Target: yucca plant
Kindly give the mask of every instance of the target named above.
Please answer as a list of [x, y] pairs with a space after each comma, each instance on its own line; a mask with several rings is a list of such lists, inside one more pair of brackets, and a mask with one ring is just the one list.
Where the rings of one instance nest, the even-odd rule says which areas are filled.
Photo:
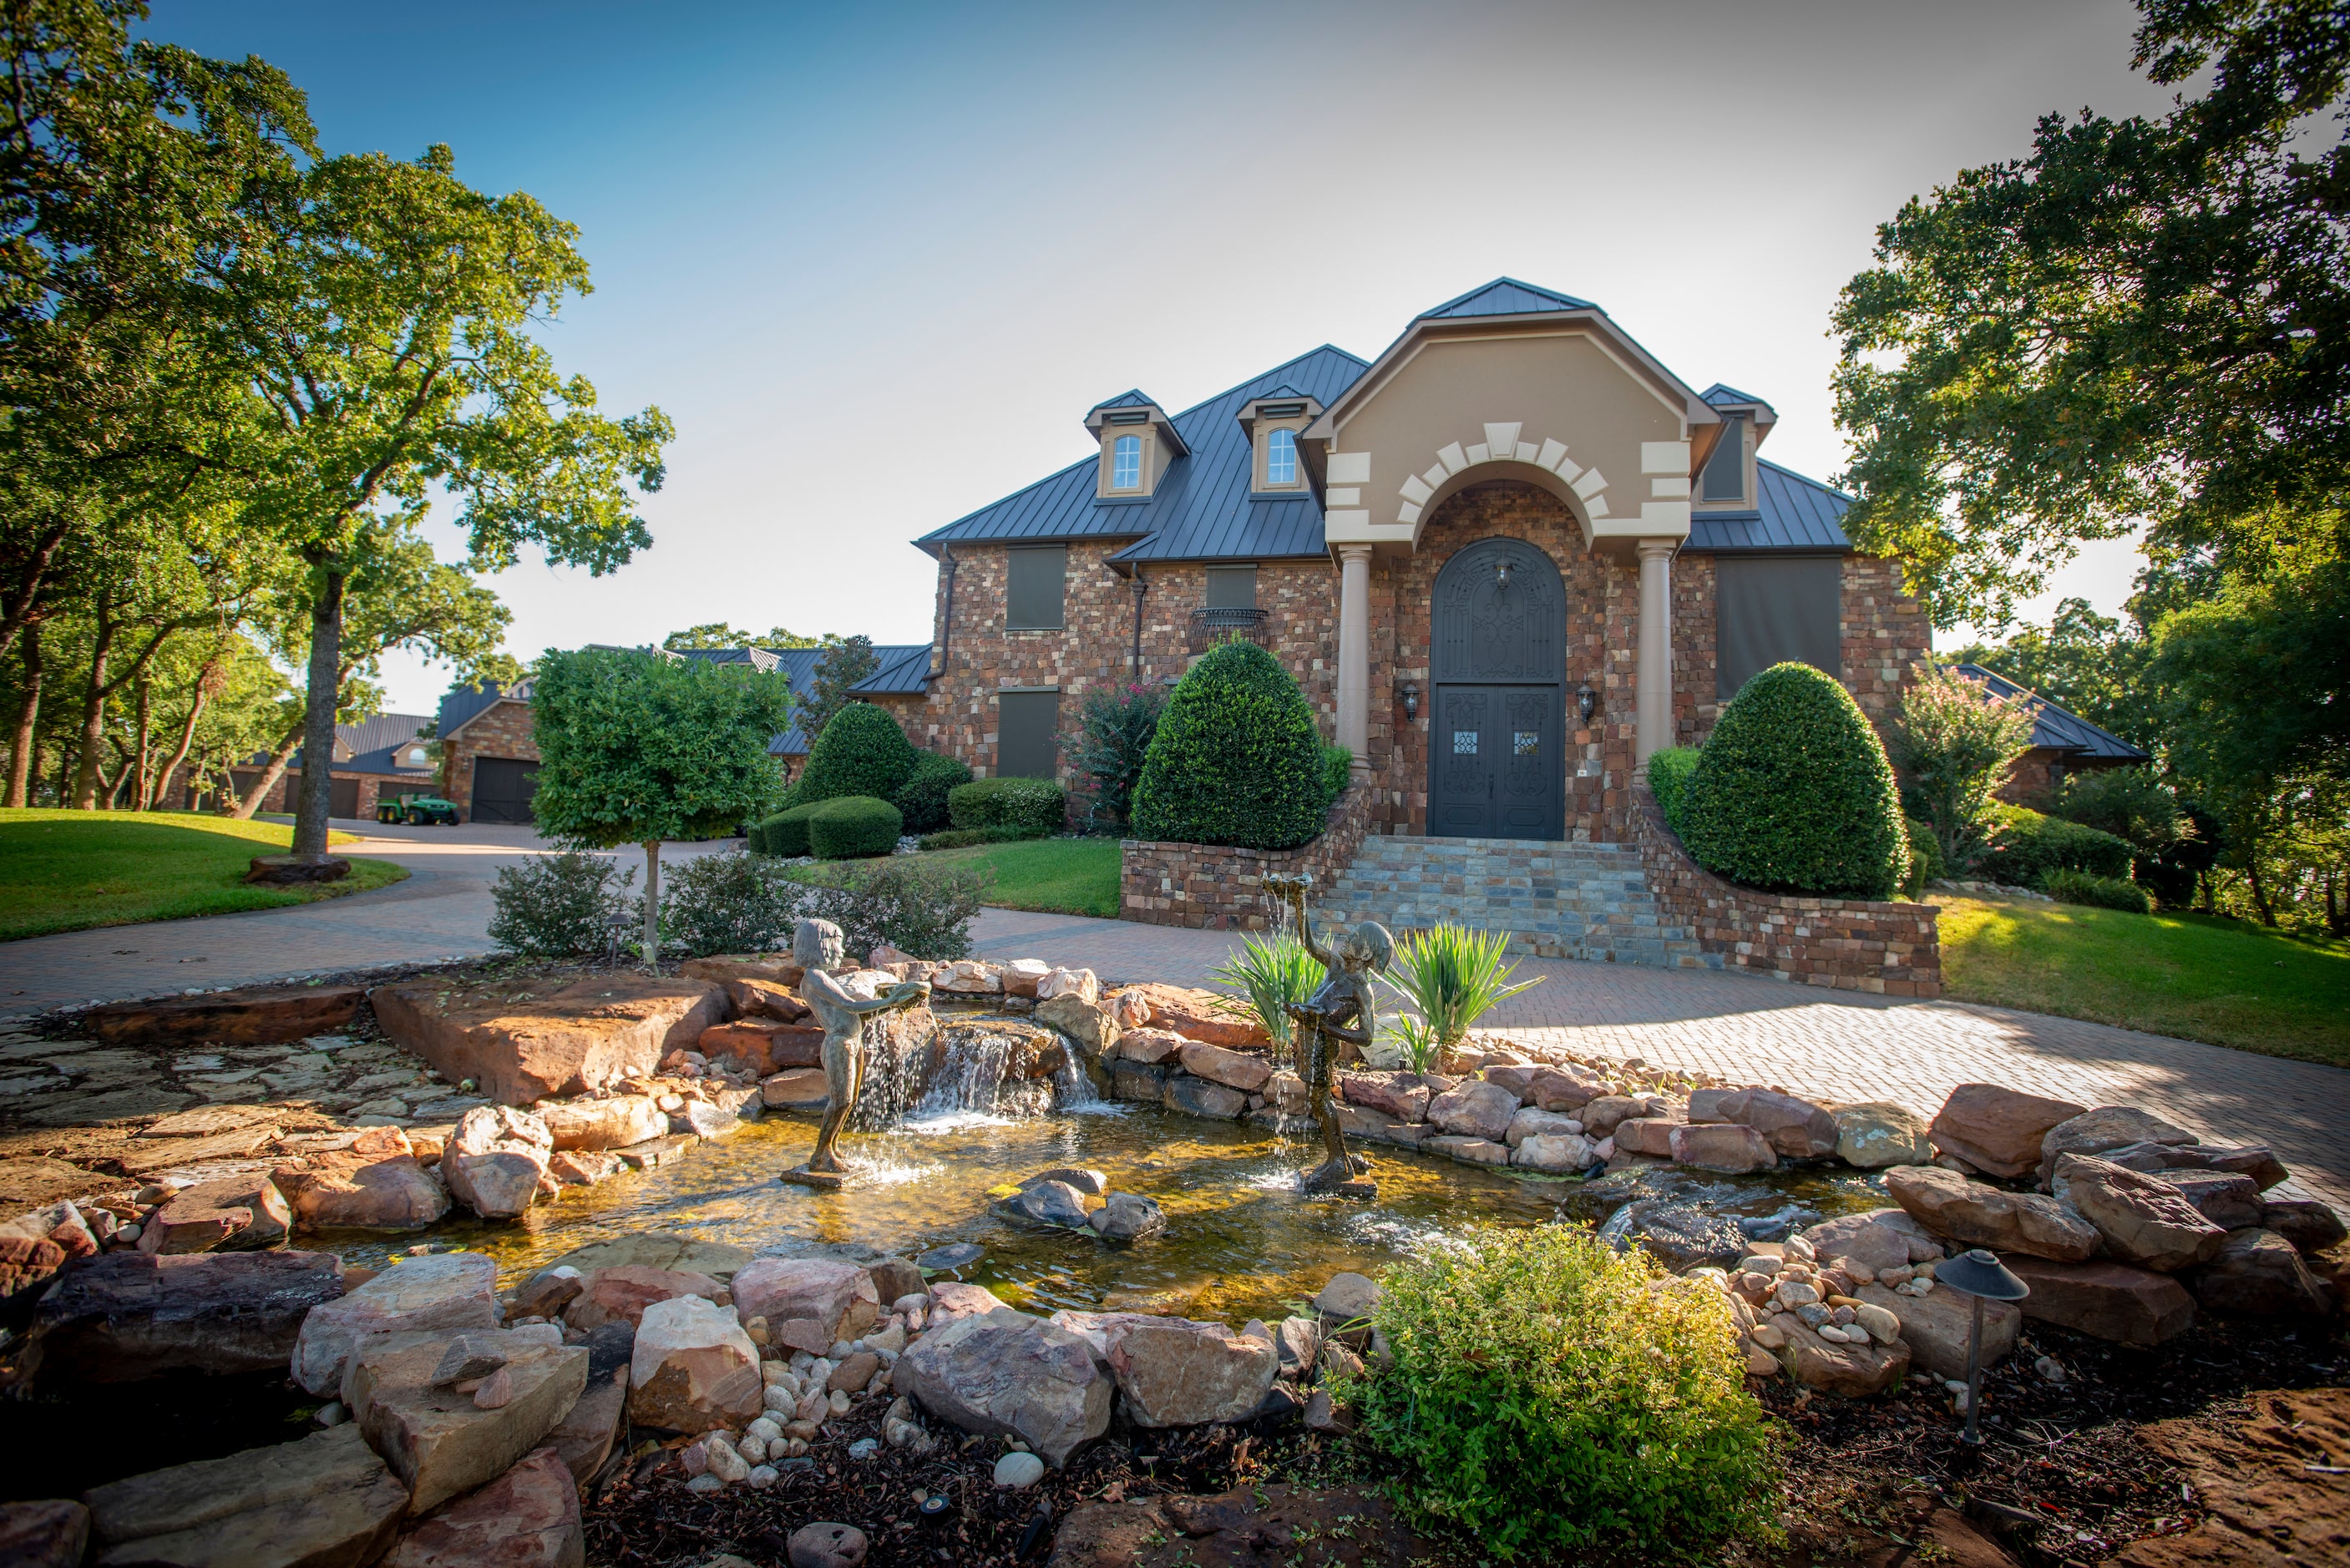
[[1210, 973], [1240, 993], [1221, 999], [1235, 1016], [1253, 1016], [1262, 1023], [1282, 1056], [1292, 1055], [1294, 1025], [1285, 1007], [1309, 999], [1324, 976], [1322, 968], [1295, 932], [1282, 929], [1266, 935], [1245, 935], [1239, 951]]
[[1392, 1032], [1421, 1071], [1420, 1059], [1431, 1054], [1439, 1060], [1457, 1050], [1467, 1033], [1493, 1006], [1538, 984], [1541, 977], [1512, 984], [1514, 965], [1503, 961], [1512, 933], [1474, 929], [1441, 922], [1423, 931], [1407, 933], [1397, 941], [1388, 983], [1409, 1002], [1417, 1016], [1409, 1032], [1400, 1018]]
[[1391, 1045], [1413, 1072], [1425, 1073], [1435, 1070], [1439, 1065], [1441, 1053], [1440, 1042], [1424, 1020], [1409, 1013], [1381, 1014], [1380, 1040]]

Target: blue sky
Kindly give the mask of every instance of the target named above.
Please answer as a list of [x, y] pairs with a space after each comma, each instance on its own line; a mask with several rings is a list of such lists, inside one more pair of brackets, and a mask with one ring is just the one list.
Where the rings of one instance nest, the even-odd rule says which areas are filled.
[[[701, 620], [920, 642], [931, 628], [933, 565], [906, 541], [1086, 454], [1085, 410], [1131, 385], [1178, 410], [1326, 340], [1370, 357], [1418, 311], [1502, 274], [1590, 297], [1694, 385], [1721, 379], [1771, 400], [1783, 416], [1766, 455], [1824, 477], [1846, 456], [1829, 413], [1827, 314], [1843, 282], [1866, 264], [1875, 224], [1961, 167], [2022, 153], [2039, 112], [2158, 110], [2166, 99], [2126, 69], [2133, 9], [2118, 0], [1591, 5], [1434, 4], [834, 5], [404, 0], [398, 6], [156, 0], [148, 32], [217, 56], [262, 55], [304, 87], [328, 150], [414, 154], [444, 141], [475, 186], [530, 192], [579, 227], [597, 286], [546, 333], [562, 369], [588, 376], [613, 411], [659, 403], [679, 424], [668, 486], [647, 505], [656, 547], [603, 580], [528, 561], [494, 580], [516, 618], [508, 650], [651, 639]], [[2133, 568], [2126, 546], [2104, 546], [2070, 568], [2057, 587], [2116, 608]], [[384, 670], [390, 708], [429, 712], [449, 672], [400, 657]]]

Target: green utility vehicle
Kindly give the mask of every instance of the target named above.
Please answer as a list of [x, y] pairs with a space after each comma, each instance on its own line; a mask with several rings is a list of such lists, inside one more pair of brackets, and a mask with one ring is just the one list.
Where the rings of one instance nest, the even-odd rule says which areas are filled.
[[395, 798], [380, 800], [377, 812], [378, 822], [388, 824], [404, 823], [411, 826], [439, 825], [455, 826], [459, 820], [457, 809], [451, 801], [433, 795], [405, 795]]

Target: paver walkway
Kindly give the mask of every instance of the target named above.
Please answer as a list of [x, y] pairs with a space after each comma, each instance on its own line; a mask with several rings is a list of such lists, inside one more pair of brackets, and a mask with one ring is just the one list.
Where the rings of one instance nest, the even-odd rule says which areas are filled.
[[[1886, 1098], [1930, 1114], [1960, 1082], [1990, 1082], [2091, 1105], [2134, 1104], [2220, 1140], [2267, 1142], [2296, 1174], [2293, 1186], [2350, 1211], [2350, 1070], [2260, 1055], [2095, 1023], [1969, 1003], [1893, 1000], [1789, 985], [1756, 977], [1556, 960], [1523, 959], [1516, 974], [1544, 982], [1488, 1014], [1489, 1026], [1526, 1041], [1557, 1043], [1575, 1051], [1777, 1085], [1791, 1092], [1845, 1102]], [[999, 961], [1025, 956], [1094, 970], [1105, 978], [1200, 984], [1239, 942], [1238, 935], [989, 909], [973, 929], [980, 955]]]

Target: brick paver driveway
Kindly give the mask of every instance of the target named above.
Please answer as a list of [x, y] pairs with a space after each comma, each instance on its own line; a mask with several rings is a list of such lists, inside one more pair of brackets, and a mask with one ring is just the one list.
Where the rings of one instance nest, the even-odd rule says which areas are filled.
[[[1958, 1083], [1992, 1082], [2087, 1104], [2134, 1104], [2220, 1140], [2267, 1142], [2295, 1172], [2294, 1185], [2350, 1212], [2350, 1070], [2273, 1058], [2094, 1023], [1968, 1003], [1896, 1001], [1788, 985], [1753, 977], [1531, 958], [1519, 961], [1519, 978], [1543, 977], [1543, 983], [1488, 1015], [1491, 1025], [1530, 1042], [1552, 1041], [1583, 1052], [1781, 1085], [1788, 1091], [1846, 1102], [1885, 1098], [1930, 1114]], [[1105, 978], [1201, 984], [1238, 942], [1237, 935], [988, 909], [973, 930], [980, 955], [999, 961], [1025, 956], [1094, 969]]]

